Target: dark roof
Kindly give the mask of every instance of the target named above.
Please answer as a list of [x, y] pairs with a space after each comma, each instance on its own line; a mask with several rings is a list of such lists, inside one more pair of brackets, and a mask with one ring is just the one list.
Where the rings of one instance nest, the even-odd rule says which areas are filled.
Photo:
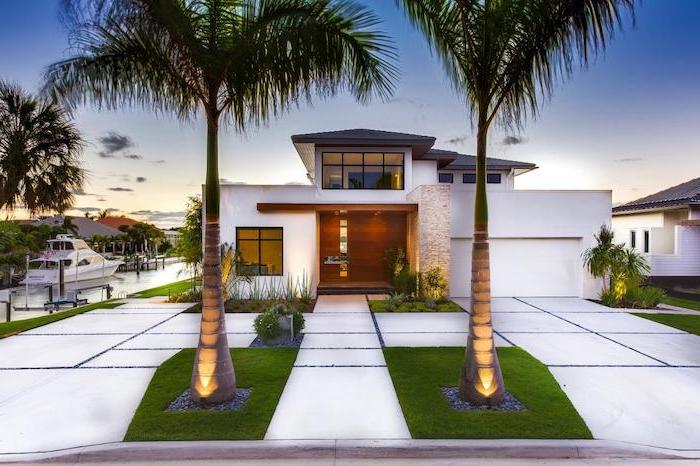
[[647, 196], [613, 208], [613, 212], [623, 212], [680, 206], [685, 206], [693, 204], [700, 204], [700, 177], [658, 192], [654, 194]]
[[[421, 158], [425, 160], [437, 160], [439, 168], [445, 170], [471, 170], [476, 168], [476, 156], [472, 155], [463, 154], [453, 151], [435, 149], [431, 149]], [[538, 168], [535, 163], [524, 162], [493, 158], [487, 158], [487, 167], [497, 169], [521, 169], [530, 170]]]
[[296, 144], [310, 143], [318, 146], [331, 145], [345, 145], [349, 146], [358, 145], [362, 145], [367, 146], [368, 143], [374, 143], [378, 145], [412, 146], [413, 150], [414, 156], [420, 157], [432, 147], [436, 140], [434, 137], [405, 133], [366, 129], [348, 129], [343, 130], [324, 132], [293, 135], [292, 142]]

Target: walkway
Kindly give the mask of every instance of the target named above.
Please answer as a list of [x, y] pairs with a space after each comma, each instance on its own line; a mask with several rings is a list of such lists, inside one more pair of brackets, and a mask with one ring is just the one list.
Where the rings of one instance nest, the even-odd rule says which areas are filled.
[[295, 364], [265, 437], [267, 439], [409, 439], [410, 435], [402, 414], [385, 361], [373, 320], [364, 296], [319, 296], [314, 313], [306, 316], [305, 336]]

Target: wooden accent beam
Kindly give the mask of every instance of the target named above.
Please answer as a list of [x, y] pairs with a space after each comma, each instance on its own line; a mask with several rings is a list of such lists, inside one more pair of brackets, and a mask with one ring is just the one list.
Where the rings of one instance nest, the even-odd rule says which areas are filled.
[[381, 211], [404, 212], [418, 212], [418, 205], [413, 203], [409, 204], [324, 204], [302, 203], [257, 203], [257, 210], [262, 213], [277, 212], [321, 212], [344, 211]]

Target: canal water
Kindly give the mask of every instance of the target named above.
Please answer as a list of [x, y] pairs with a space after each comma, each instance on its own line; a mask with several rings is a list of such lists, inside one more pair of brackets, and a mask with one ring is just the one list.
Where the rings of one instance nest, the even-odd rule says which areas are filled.
[[[112, 298], [125, 297], [127, 295], [183, 279], [190, 278], [190, 273], [186, 271], [183, 263], [179, 262], [165, 265], [157, 270], [141, 271], [139, 275], [134, 272], [118, 272], [108, 278], [65, 283], [65, 290], [80, 290], [79, 297], [85, 299], [90, 303], [98, 302], [106, 299], [106, 293], [101, 286], [108, 284], [113, 287]], [[48, 314], [43, 308], [43, 304], [48, 301], [49, 293], [47, 285], [30, 286], [28, 297], [24, 286], [13, 289], [12, 302], [11, 320], [19, 320]], [[6, 322], [6, 309], [4, 303], [0, 303], [0, 322]], [[58, 285], [54, 285], [53, 299], [59, 299]]]

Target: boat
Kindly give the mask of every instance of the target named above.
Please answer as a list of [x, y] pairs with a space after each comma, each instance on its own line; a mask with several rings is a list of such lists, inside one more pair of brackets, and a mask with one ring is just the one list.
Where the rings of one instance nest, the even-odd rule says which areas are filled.
[[55, 239], [48, 240], [46, 250], [42, 252], [39, 258], [33, 259], [28, 262], [28, 270], [25, 277], [20, 283], [24, 285], [55, 284], [59, 283], [60, 266], [63, 262], [63, 271], [64, 283], [104, 278], [113, 275], [124, 261], [107, 259], [90, 248], [84, 240], [75, 238], [69, 234], [58, 234]]

